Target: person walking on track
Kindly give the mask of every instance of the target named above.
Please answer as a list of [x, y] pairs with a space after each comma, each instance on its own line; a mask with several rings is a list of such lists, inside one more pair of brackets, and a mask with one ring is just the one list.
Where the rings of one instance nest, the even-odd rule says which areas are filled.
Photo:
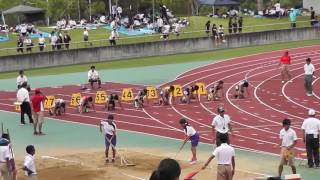
[[[34, 125], [34, 135], [46, 135], [42, 132], [42, 128], [44, 117], [44, 105], [46, 97], [41, 93], [40, 89], [35, 89], [35, 93], [31, 98], [33, 115]], [[38, 132], [37, 130], [38, 127]]]
[[27, 114], [29, 118], [29, 122], [32, 123], [33, 123], [33, 120], [31, 112], [31, 107], [30, 102], [29, 91], [25, 88], [27, 88], [27, 82], [23, 82], [25, 83], [22, 83], [21, 87], [17, 92], [17, 101], [21, 103], [20, 107], [21, 111], [21, 125], [25, 125], [25, 121], [24, 116], [25, 112]]
[[284, 54], [281, 58], [279, 63], [281, 74], [282, 83], [285, 83], [285, 79], [287, 75], [287, 77], [289, 82], [292, 82], [291, 77], [290, 71], [290, 67], [289, 67], [291, 63], [291, 57], [289, 56], [289, 52], [287, 51], [286, 50]]
[[312, 81], [313, 83], [313, 78], [315, 70], [315, 68], [313, 64], [311, 64], [311, 58], [307, 58], [306, 60], [306, 64], [304, 66], [304, 75], [305, 73], [304, 80], [304, 85], [307, 92], [307, 96], [311, 96], [313, 95], [312, 90], [313, 92]]
[[232, 180], [235, 172], [235, 151], [233, 147], [227, 144], [228, 138], [227, 134], [221, 134], [220, 139], [220, 140], [222, 144], [214, 150], [212, 154], [202, 168], [203, 170], [206, 168], [213, 158], [216, 158], [217, 160], [218, 165], [217, 168], [217, 180]]
[[316, 118], [315, 117], [315, 111], [314, 109], [310, 109], [308, 113], [309, 117], [305, 119], [302, 125], [303, 137], [303, 141], [306, 145], [307, 154], [308, 164], [309, 168], [315, 167], [313, 166], [319, 167], [319, 142], [320, 124], [320, 120]]
[[212, 129], [213, 135], [213, 140], [215, 139], [217, 147], [221, 145], [221, 141], [220, 138], [222, 134], [225, 134], [227, 138], [227, 143], [230, 144], [229, 136], [228, 132], [232, 132], [232, 128], [230, 122], [231, 122], [230, 117], [230, 116], [225, 114], [225, 111], [223, 107], [221, 105], [217, 110], [218, 114], [214, 118], [211, 125], [212, 125]]
[[280, 142], [281, 152], [280, 156], [281, 160], [278, 169], [278, 175], [280, 179], [283, 169], [283, 165], [289, 164], [287, 165], [291, 166], [292, 172], [294, 174], [296, 174], [296, 168], [294, 164], [294, 148], [297, 143], [298, 138], [297, 137], [296, 133], [291, 127], [290, 129], [291, 121], [288, 119], [284, 119], [282, 123], [283, 124], [283, 128], [280, 132]]

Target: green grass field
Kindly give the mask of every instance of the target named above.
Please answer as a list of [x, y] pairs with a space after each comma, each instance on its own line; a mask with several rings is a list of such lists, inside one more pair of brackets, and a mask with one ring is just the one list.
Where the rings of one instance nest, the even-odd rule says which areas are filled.
[[[268, 18], [258, 19], [260, 18], [245, 17], [243, 26], [244, 26], [243, 32], [252, 32], [272, 30], [282, 29], [286, 29], [290, 28], [289, 19], [286, 17], [279, 19]], [[213, 23], [218, 25], [222, 24], [225, 29], [225, 33], [227, 33], [227, 19], [220, 19], [201, 16], [194, 16], [192, 17], [188, 17], [190, 24], [188, 27], [182, 29], [179, 39], [184, 38], [189, 38], [202, 37], [206, 36], [204, 31], [204, 27], [205, 23], [209, 20]], [[108, 38], [111, 32], [101, 27], [96, 30], [93, 30], [89, 32], [90, 41], [92, 41], [92, 47], [104, 46], [108, 46], [109, 44]], [[120, 33], [120, 38], [117, 43], [120, 44], [127, 44], [136, 43], [157, 41], [161, 41], [159, 34], [139, 36], [127, 36]], [[17, 35], [9, 34], [10, 40], [6, 42], [0, 42], [0, 56], [11, 55], [16, 54], [16, 45]], [[72, 41], [70, 48], [85, 48], [86, 46], [83, 42], [82, 29], [75, 29], [69, 31]], [[307, 22], [302, 21], [308, 21], [310, 17], [302, 17], [302, 16], [297, 19], [302, 23], [297, 23], [298, 27], [309, 27], [311, 23]], [[48, 38], [47, 40], [47, 46], [44, 50], [48, 51], [52, 50], [51, 49]], [[40, 28], [41, 31], [50, 32], [53, 30], [45, 27]], [[171, 35], [169, 39], [177, 39], [176, 35]], [[33, 48], [33, 52], [39, 52], [38, 48]], [[37, 39], [33, 39], [35, 45], [37, 43]], [[14, 49], [7, 49], [12, 48]]]

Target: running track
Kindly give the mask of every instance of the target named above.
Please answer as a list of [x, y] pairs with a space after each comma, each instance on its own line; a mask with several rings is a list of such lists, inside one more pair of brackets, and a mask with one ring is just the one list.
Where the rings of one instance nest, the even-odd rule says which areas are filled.
[[[123, 103], [124, 109], [118, 109], [113, 112], [107, 112], [115, 115], [118, 128], [126, 130], [181, 139], [185, 137], [177, 121], [182, 117], [188, 118], [192, 126], [200, 132], [201, 142], [206, 143], [212, 143], [211, 122], [216, 110], [219, 105], [224, 105], [227, 114], [231, 116], [234, 133], [231, 137], [231, 143], [236, 147], [251, 151], [256, 151], [266, 153], [279, 154], [279, 148], [277, 144], [280, 142], [278, 136], [283, 118], [290, 118], [299, 138], [299, 141], [296, 149], [299, 155], [305, 149], [301, 139], [302, 133], [300, 128], [304, 118], [307, 117], [307, 109], [314, 108], [319, 114], [320, 110], [320, 95], [318, 89], [320, 89], [320, 73], [318, 73], [319, 78], [314, 79], [314, 96], [307, 98], [303, 85], [303, 66], [307, 57], [310, 57], [317, 70], [320, 66], [320, 46], [312, 46], [303, 48], [289, 49], [292, 59], [291, 71], [294, 81], [290, 83], [281, 84], [279, 73], [278, 60], [284, 51], [278, 51], [236, 58], [231, 59], [227, 61], [222, 61], [193, 69], [180, 75], [170, 82], [158, 86], [161, 87], [176, 84], [183, 86], [191, 85], [197, 82], [204, 82], [208, 87], [218, 80], [223, 80], [225, 83], [224, 88], [225, 96], [221, 101], [209, 102], [202, 96], [200, 102], [194, 101], [188, 105], [182, 104], [175, 102], [170, 106], [155, 106], [152, 102], [141, 110], [134, 109], [132, 103]], [[107, 113], [103, 110], [103, 106], [97, 105], [97, 112], [92, 112], [81, 115], [72, 107], [67, 107], [67, 115], [58, 118], [62, 120], [88, 124], [98, 125], [101, 120], [105, 118]], [[43, 93], [49, 95], [53, 95], [70, 101], [71, 94], [81, 92], [82, 95], [95, 95], [95, 91], [80, 91], [80, 85], [67, 85], [69, 86], [41, 88]], [[245, 78], [249, 80], [250, 84], [250, 96], [240, 100], [232, 99], [231, 95], [236, 84], [240, 81]], [[0, 91], [0, 110], [7, 111], [14, 111], [15, 92]], [[111, 83], [103, 83], [103, 90], [110, 92], [117, 92], [121, 93], [122, 88], [133, 88], [134, 92], [143, 87], [142, 85]]]

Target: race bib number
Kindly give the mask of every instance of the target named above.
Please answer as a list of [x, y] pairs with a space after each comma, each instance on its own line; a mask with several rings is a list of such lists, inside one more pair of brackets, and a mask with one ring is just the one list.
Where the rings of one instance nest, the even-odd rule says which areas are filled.
[[81, 94], [79, 93], [76, 93], [72, 94], [72, 95], [70, 103], [70, 106], [79, 106], [80, 104]]
[[154, 99], [158, 98], [157, 93], [157, 91], [155, 87], [150, 87], [152, 86], [148, 87], [147, 88], [147, 99]]
[[130, 101], [134, 100], [134, 97], [133, 92], [131, 88], [124, 88], [122, 91], [122, 93], [121, 100], [126, 101]]
[[206, 95], [207, 94], [206, 85], [204, 83], [200, 82], [195, 84], [196, 85], [199, 87], [198, 91], [195, 91], [194, 94], [198, 94], [197, 93], [200, 95]]
[[96, 92], [95, 103], [98, 104], [105, 104], [107, 100], [107, 95], [105, 91], [98, 91]]
[[45, 110], [46, 109], [50, 109], [54, 106], [55, 98], [54, 96], [46, 96], [47, 99], [45, 100], [44, 105]]
[[173, 96], [175, 97], [179, 97], [183, 96], [183, 91], [181, 85], [174, 85], [174, 89]]

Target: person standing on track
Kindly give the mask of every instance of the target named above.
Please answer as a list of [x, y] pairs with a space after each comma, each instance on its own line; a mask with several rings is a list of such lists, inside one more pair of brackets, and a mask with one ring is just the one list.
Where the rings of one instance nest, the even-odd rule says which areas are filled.
[[296, 174], [296, 168], [294, 164], [294, 148], [297, 143], [298, 138], [297, 137], [296, 133], [291, 127], [290, 129], [291, 121], [288, 119], [284, 119], [282, 123], [283, 124], [283, 128], [280, 132], [280, 142], [281, 152], [280, 157], [281, 159], [280, 164], [278, 168], [278, 175], [280, 179], [282, 174], [283, 169], [283, 165], [289, 164], [287, 165], [291, 166], [292, 172], [294, 174]]
[[197, 163], [196, 149], [198, 145], [200, 137], [196, 130], [190, 125], [186, 119], [182, 118], [179, 122], [179, 123], [183, 129], [185, 133], [185, 139], [180, 149], [184, 148], [183, 147], [189, 139], [191, 141], [191, 145], [192, 159], [190, 160], [190, 164], [194, 164]]
[[307, 92], [307, 96], [311, 96], [313, 95], [312, 91], [313, 91], [312, 83], [315, 70], [315, 68], [313, 64], [311, 64], [311, 58], [307, 58], [306, 60], [306, 64], [304, 66], [305, 77], [304, 78], [304, 85]]
[[235, 172], [235, 152], [234, 148], [227, 143], [228, 139], [228, 138], [227, 134], [223, 134], [220, 136], [221, 142], [222, 144], [214, 150], [212, 154], [202, 168], [203, 170], [206, 168], [213, 158], [216, 158], [217, 160], [218, 165], [217, 168], [217, 180], [232, 180]]
[[289, 52], [287, 51], [286, 50], [284, 54], [281, 58], [279, 64], [281, 72], [281, 75], [282, 83], [285, 83], [285, 79], [287, 75], [288, 80], [291, 84], [292, 80], [291, 79], [290, 69], [289, 67], [291, 63], [291, 57], [289, 56]]
[[[31, 97], [32, 107], [33, 114], [34, 126], [34, 135], [45, 135], [42, 131], [43, 120], [44, 118], [44, 104], [46, 97], [41, 93], [40, 89], [35, 89], [35, 94]], [[40, 131], [37, 131], [37, 127], [38, 129]]]
[[20, 89], [23, 83], [28, 81], [27, 78], [27, 77], [28, 76], [24, 75], [24, 71], [22, 70], [19, 71], [19, 76], [17, 78], [17, 88]]
[[315, 110], [313, 109], [309, 109], [308, 113], [309, 117], [306, 119], [304, 121], [301, 128], [303, 131], [303, 141], [306, 145], [307, 155], [308, 160], [308, 164], [309, 168], [311, 168], [315, 165], [317, 167], [319, 167], [319, 142], [320, 124], [320, 120], [316, 118], [315, 117]]
[[26, 124], [25, 121], [24, 116], [25, 112], [27, 114], [29, 118], [29, 122], [32, 123], [33, 123], [33, 120], [31, 112], [31, 107], [30, 102], [29, 91], [25, 88], [27, 88], [27, 82], [23, 82], [25, 83], [22, 83], [21, 87], [17, 92], [17, 101], [20, 102], [21, 102], [20, 108], [21, 110], [21, 125], [25, 125]]
[[105, 136], [105, 142], [106, 150], [105, 148], [106, 163], [110, 162], [109, 161], [108, 155], [109, 153], [109, 149], [110, 145], [112, 148], [112, 152], [113, 154], [112, 159], [112, 163], [116, 162], [115, 161], [116, 149], [115, 150], [116, 142], [116, 125], [114, 121], [114, 116], [109, 114], [107, 120], [102, 120], [100, 124], [100, 130], [101, 134], [103, 132]]
[[232, 128], [230, 122], [231, 122], [230, 117], [230, 116], [225, 114], [225, 111], [223, 107], [221, 105], [217, 110], [218, 114], [214, 118], [211, 125], [212, 125], [212, 129], [213, 137], [216, 137], [212, 139], [216, 141], [216, 145], [217, 147], [221, 145], [221, 138], [220, 140], [221, 135], [225, 135], [227, 138], [227, 143], [230, 144], [229, 136], [228, 132], [232, 132]]

